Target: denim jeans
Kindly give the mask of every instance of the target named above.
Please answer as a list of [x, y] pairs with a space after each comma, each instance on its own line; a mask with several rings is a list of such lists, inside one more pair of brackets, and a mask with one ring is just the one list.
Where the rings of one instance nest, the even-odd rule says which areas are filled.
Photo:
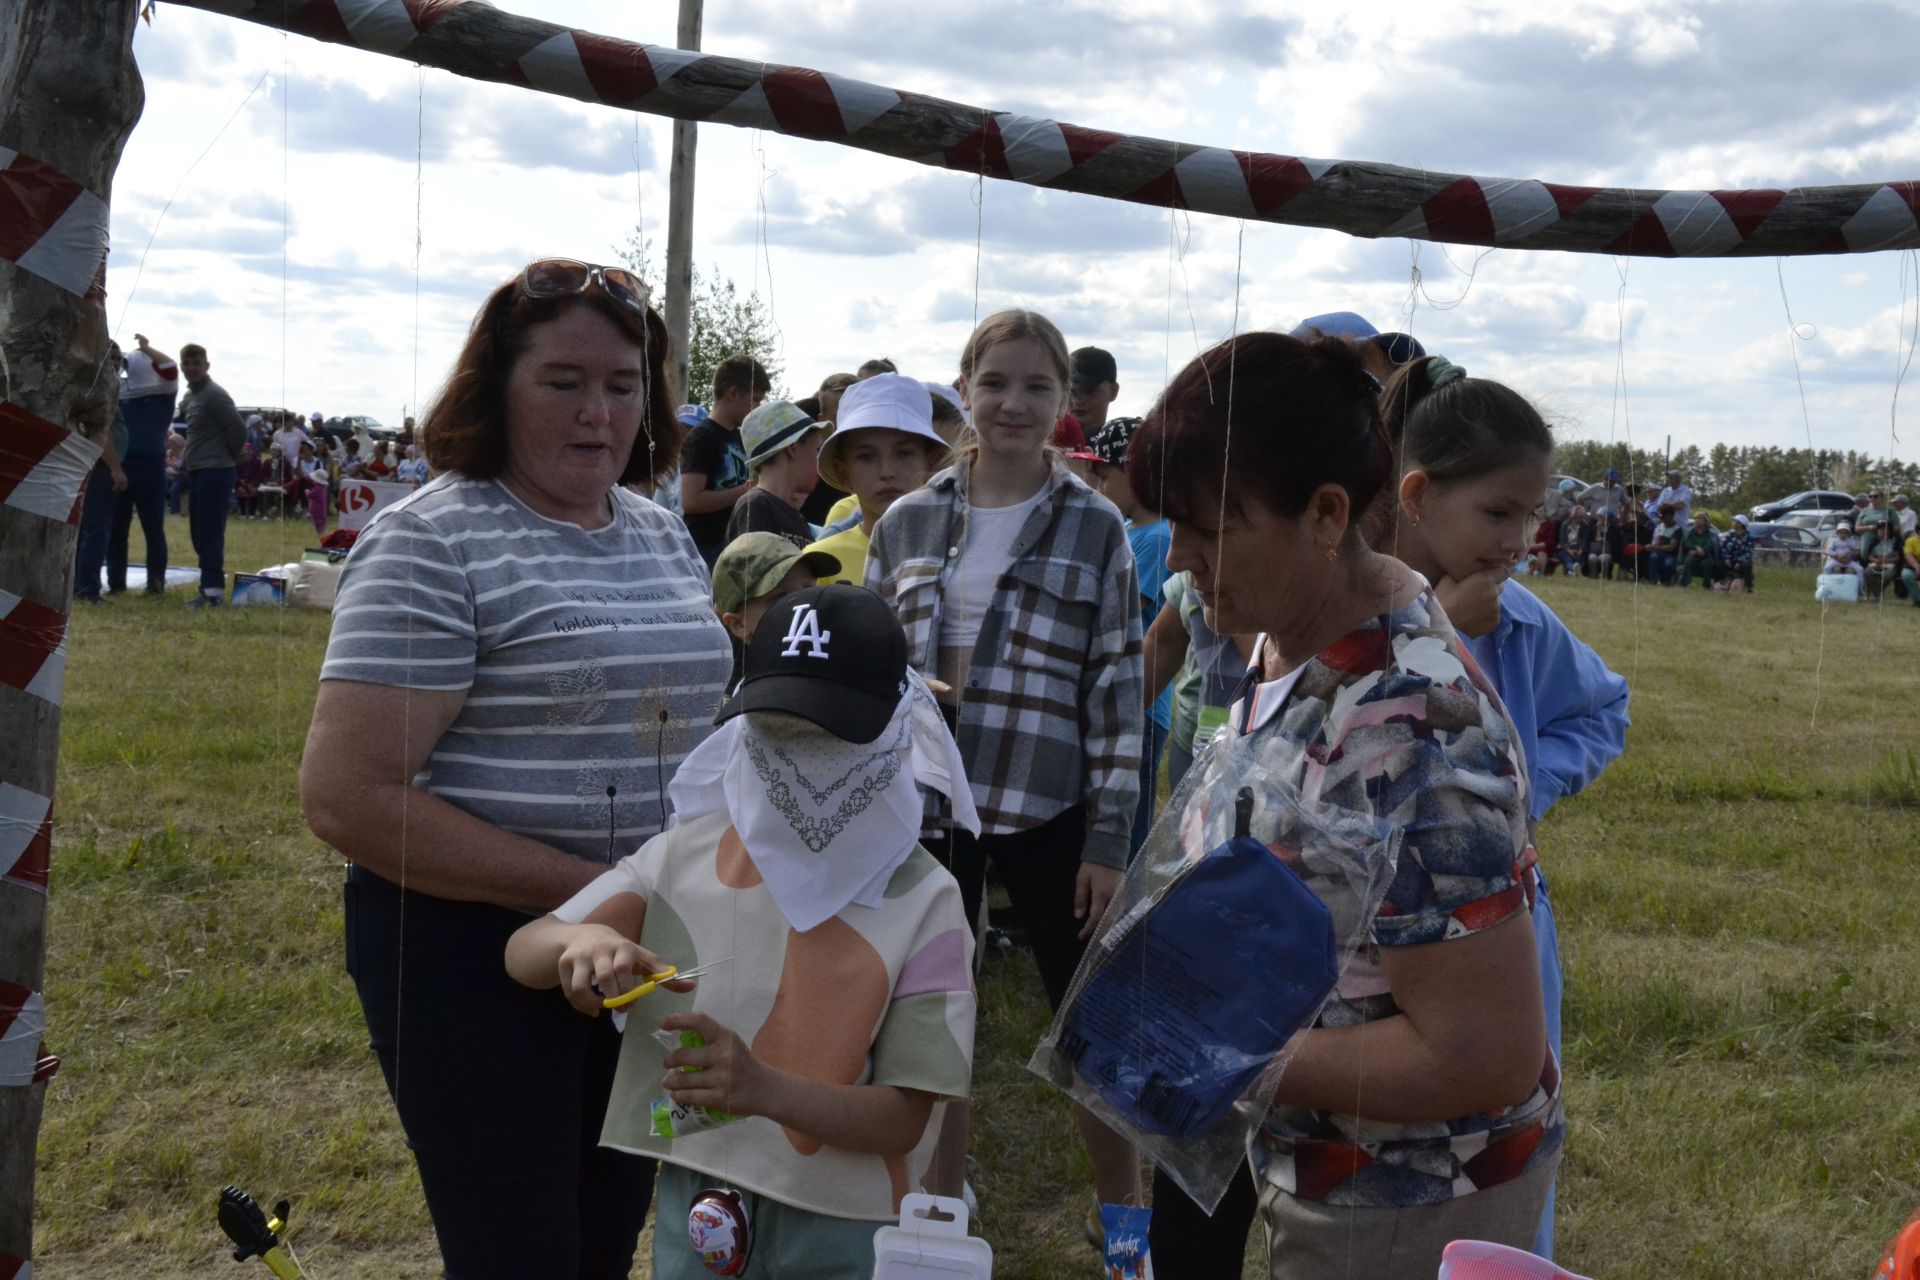
[[105, 462], [96, 462], [87, 479], [75, 556], [75, 598], [81, 600], [99, 601], [102, 587], [101, 579], [112, 528], [117, 496], [113, 488], [111, 474]]
[[168, 560], [168, 546], [165, 529], [165, 505], [168, 482], [164, 457], [157, 455], [123, 458], [122, 467], [128, 479], [127, 488], [115, 496], [112, 521], [106, 556], [109, 589], [116, 591], [126, 590], [129, 542], [132, 523], [137, 515], [145, 540], [145, 561], [148, 589], [157, 592], [163, 588]]
[[232, 467], [198, 469], [188, 473], [188, 486], [191, 500], [190, 531], [195, 552], [200, 562], [201, 590], [204, 595], [223, 595], [227, 586], [224, 565], [224, 541], [229, 509], [236, 482], [236, 469]]

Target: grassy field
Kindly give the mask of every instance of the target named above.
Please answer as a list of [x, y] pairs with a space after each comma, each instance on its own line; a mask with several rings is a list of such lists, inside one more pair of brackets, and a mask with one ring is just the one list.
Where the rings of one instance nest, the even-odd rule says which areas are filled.
[[[1569, 1156], [1561, 1184], [1562, 1261], [1597, 1280], [1867, 1274], [1883, 1242], [1920, 1200], [1920, 985], [1913, 982], [1912, 938], [1920, 910], [1920, 609], [1815, 606], [1809, 578], [1768, 577], [1755, 598], [1550, 579], [1541, 594], [1634, 685], [1630, 752], [1588, 793], [1559, 807], [1540, 835], [1554, 888], [1567, 970]], [[265, 609], [190, 612], [183, 590], [159, 602], [136, 596], [81, 610], [72, 628], [52, 884], [49, 1043], [66, 1064], [50, 1088], [40, 1155], [37, 1275], [48, 1278], [234, 1274], [211, 1210], [223, 1182], [295, 1201], [296, 1244], [314, 1280], [436, 1274], [430, 1227], [341, 962], [340, 859], [307, 834], [297, 812], [294, 778], [329, 620], [323, 614]], [[1046, 1020], [1031, 962], [1020, 952], [991, 961], [983, 982], [975, 1114], [976, 1183], [1002, 1278], [1093, 1275], [1093, 1256], [1078, 1236], [1089, 1185], [1062, 1102], [1021, 1066]], [[230, 533], [229, 567], [248, 570], [294, 557], [310, 527], [240, 523]], [[176, 561], [192, 562], [184, 524], [171, 521]]]

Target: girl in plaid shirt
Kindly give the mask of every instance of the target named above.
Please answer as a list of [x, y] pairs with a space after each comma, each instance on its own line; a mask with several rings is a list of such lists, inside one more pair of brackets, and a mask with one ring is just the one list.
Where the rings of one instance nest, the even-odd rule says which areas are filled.
[[[986, 862], [992, 860], [1033, 947], [1050, 1001], [1058, 1006], [1087, 941], [1122, 877], [1138, 794], [1143, 714], [1141, 640], [1133, 561], [1119, 512], [1069, 471], [1047, 448], [1048, 436], [1064, 409], [1069, 379], [1067, 345], [1054, 324], [1032, 312], [1007, 310], [986, 318], [966, 343], [960, 366], [976, 438], [924, 488], [899, 499], [874, 526], [865, 583], [894, 605], [907, 636], [911, 664], [947, 685], [946, 702], [983, 824], [979, 838], [954, 830], [929, 845], [956, 876], [969, 917], [977, 922]], [[1102, 1202], [1140, 1204], [1137, 1159], [1132, 1147], [1083, 1111], [1079, 1119]], [[953, 1108], [938, 1171], [950, 1191], [962, 1180], [966, 1114]]]

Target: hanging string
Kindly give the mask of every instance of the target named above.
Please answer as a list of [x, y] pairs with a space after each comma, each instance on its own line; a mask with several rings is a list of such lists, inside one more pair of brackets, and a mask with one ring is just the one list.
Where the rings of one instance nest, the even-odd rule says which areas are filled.
[[[1788, 345], [1795, 376], [1809, 456], [1809, 486], [1818, 488], [1820, 484], [1820, 465], [1811, 430], [1811, 419], [1801, 363], [1798, 356], [1798, 346], [1801, 341], [1811, 341], [1817, 334], [1817, 328], [1810, 324], [1802, 326], [1795, 321], [1784, 275], [1784, 259], [1775, 258], [1776, 277], [1787, 324]], [[1822, 689], [1824, 646], [1830, 603], [1823, 596], [1809, 728], [1816, 729]]]
[[[143, 275], [146, 261], [161, 226], [185, 185], [197, 167], [215, 147], [229, 128], [256, 95], [271, 73], [270, 65], [262, 71], [241, 101], [232, 111], [208, 143], [181, 174], [168, 198], [157, 216], [140, 256], [133, 281], [128, 289], [112, 331], [112, 337], [117, 340]], [[283, 190], [283, 243], [285, 215]]]
[[773, 350], [784, 358], [784, 335], [778, 323], [774, 297], [773, 273], [767, 232], [768, 222], [766, 193], [769, 178], [776, 175], [767, 166], [762, 132], [755, 130], [751, 135], [750, 145], [756, 160], [758, 176], [757, 197], [757, 224], [758, 252], [754, 267], [754, 293], [758, 294], [759, 268], [764, 260], [767, 274], [767, 307], [768, 323], [773, 335]]
[[420, 340], [421, 273], [423, 245], [424, 154], [424, 66], [416, 68], [416, 129], [415, 226], [412, 263], [413, 279], [413, 341], [411, 382], [408, 405], [410, 414], [414, 417], [417, 437], [420, 408], [418, 395]]
[[[1625, 336], [1631, 258], [1615, 255], [1613, 262], [1618, 282], [1616, 294], [1616, 350], [1614, 387], [1609, 430], [1609, 443], [1622, 436], [1625, 440], [1627, 457], [1627, 486], [1639, 493], [1644, 482], [1637, 471], [1637, 457], [1633, 445]], [[1632, 648], [1628, 680], [1631, 687], [1638, 684], [1641, 629], [1641, 603], [1638, 597], [1643, 578], [1639, 568], [1640, 556], [1636, 554], [1630, 584], [1629, 613], [1632, 623]], [[1636, 531], [1641, 528], [1640, 517], [1646, 515], [1647, 503], [1636, 497], [1639, 507], [1634, 518]]]
[[985, 139], [989, 118], [983, 110], [979, 156], [979, 169], [973, 185], [973, 201], [976, 212], [976, 236], [973, 281], [973, 306], [972, 325], [977, 328], [979, 321], [979, 309], [984, 219], [984, 196], [987, 161]]

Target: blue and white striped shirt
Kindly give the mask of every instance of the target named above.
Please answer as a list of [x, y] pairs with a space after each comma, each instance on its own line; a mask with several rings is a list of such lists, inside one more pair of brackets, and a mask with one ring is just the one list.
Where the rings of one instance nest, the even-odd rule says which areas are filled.
[[459, 714], [434, 749], [416, 785], [492, 824], [594, 862], [627, 852], [664, 828], [669, 811], [665, 787], [682, 759], [709, 733], [731, 669], [731, 644], [711, 605], [709, 576], [679, 518], [623, 489], [611, 490], [616, 515], [593, 531], [536, 514], [499, 483], [448, 474], [374, 517], [355, 545], [340, 581], [322, 678], [467, 694]]

